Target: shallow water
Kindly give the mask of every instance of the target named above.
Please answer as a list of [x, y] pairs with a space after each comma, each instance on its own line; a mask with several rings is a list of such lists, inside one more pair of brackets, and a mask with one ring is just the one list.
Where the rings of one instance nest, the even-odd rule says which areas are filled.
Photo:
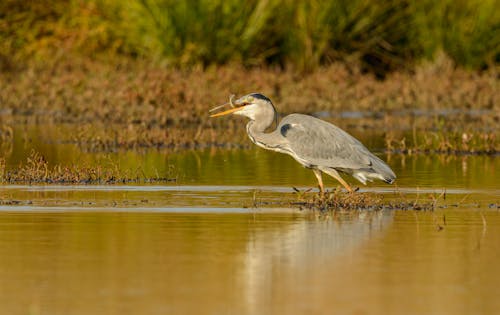
[[[500, 302], [497, 298], [500, 275], [496, 270], [500, 263], [500, 185], [497, 178], [500, 158], [480, 156], [449, 157], [437, 156], [383, 156], [398, 175], [397, 186], [376, 183], [360, 187], [362, 191], [377, 192], [387, 199], [405, 198], [427, 200], [441, 196], [435, 212], [400, 211], [365, 211], [335, 212], [323, 215], [295, 208], [284, 208], [281, 200], [294, 198], [293, 186], [303, 190], [317, 185], [312, 172], [302, 168], [289, 157], [259, 149], [186, 151], [175, 153], [157, 151], [98, 154], [81, 152], [72, 145], [34, 141], [28, 144], [16, 138], [13, 150], [6, 157], [9, 168], [24, 159], [33, 146], [52, 163], [100, 163], [117, 160], [122, 168], [140, 169], [145, 173], [176, 178], [175, 183], [147, 185], [3, 185], [0, 190], [0, 314], [376, 314], [494, 314], [500, 312]], [[372, 150], [381, 151], [377, 139], [363, 139]], [[326, 180], [330, 189], [338, 185], [332, 180]]]
[[[244, 213], [182, 213], [137, 211], [125, 212], [111, 212], [107, 209], [81, 210], [74, 211], [48, 212], [8, 211], [0, 216], [0, 301], [3, 314], [201, 314], [325, 314], [333, 310], [345, 314], [493, 314], [500, 309], [497, 286], [499, 282], [498, 263], [500, 214], [496, 211], [466, 209], [416, 213], [408, 211], [380, 212], [374, 213], [358, 212], [322, 217], [309, 213], [277, 213], [255, 210]], [[446, 222], [443, 229], [438, 229], [444, 215]]]

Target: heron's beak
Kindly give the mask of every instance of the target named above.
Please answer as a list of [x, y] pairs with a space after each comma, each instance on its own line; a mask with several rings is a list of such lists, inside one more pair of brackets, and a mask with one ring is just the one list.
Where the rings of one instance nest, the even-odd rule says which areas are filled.
[[210, 117], [217, 117], [227, 115], [243, 109], [244, 107], [242, 106], [240, 107], [238, 107], [232, 108], [228, 110], [215, 114], [210, 115]]

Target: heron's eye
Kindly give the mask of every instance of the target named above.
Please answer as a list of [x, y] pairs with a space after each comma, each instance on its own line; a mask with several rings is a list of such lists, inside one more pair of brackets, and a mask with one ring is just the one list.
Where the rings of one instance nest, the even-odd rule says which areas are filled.
[[250, 96], [248, 96], [245, 101], [245, 103], [249, 103], [247, 104], [254, 102], [254, 97]]

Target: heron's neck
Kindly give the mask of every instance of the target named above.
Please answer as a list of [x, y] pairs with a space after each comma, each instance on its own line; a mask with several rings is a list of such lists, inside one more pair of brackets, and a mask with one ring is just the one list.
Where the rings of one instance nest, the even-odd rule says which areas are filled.
[[265, 121], [263, 120], [254, 121], [256, 120], [252, 120], [246, 125], [247, 132], [251, 140], [256, 144], [267, 149], [270, 144], [272, 145], [273, 140], [272, 133], [266, 133], [265, 130], [272, 125], [274, 119]]

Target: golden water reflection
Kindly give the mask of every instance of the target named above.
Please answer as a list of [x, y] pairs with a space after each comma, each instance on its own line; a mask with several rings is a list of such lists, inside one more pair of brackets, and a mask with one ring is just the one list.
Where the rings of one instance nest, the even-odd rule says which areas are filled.
[[460, 209], [421, 213], [411, 212], [354, 212], [324, 217], [309, 213], [261, 213], [253, 210], [243, 214], [227, 214], [65, 212], [61, 213], [19, 212], [3, 213], [0, 217], [0, 304], [3, 314], [327, 314], [492, 314], [500, 310], [500, 303], [497, 296], [500, 274], [496, 270], [499, 264], [500, 241], [500, 213], [496, 211], [477, 211]]

